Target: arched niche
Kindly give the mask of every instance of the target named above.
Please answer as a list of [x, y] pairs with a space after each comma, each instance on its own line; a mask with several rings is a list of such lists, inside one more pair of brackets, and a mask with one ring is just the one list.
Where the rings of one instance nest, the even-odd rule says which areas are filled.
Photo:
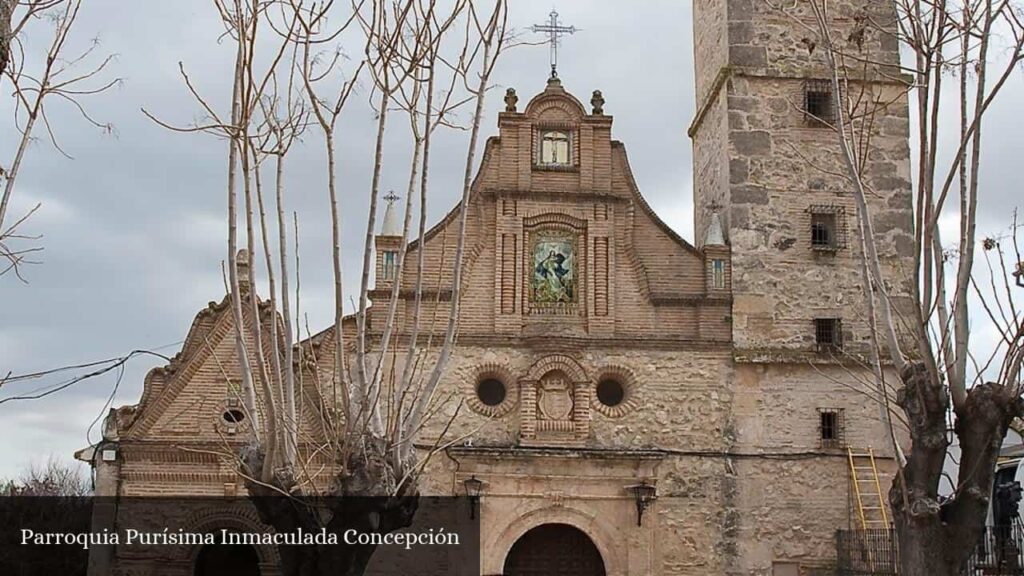
[[519, 385], [521, 397], [520, 406], [520, 440], [523, 445], [544, 446], [581, 446], [589, 436], [590, 410], [590, 381], [586, 372], [575, 359], [562, 353], [542, 357], [529, 369]]

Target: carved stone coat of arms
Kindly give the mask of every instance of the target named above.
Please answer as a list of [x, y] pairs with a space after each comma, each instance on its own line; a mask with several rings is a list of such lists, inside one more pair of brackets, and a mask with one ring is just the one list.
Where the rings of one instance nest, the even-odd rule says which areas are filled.
[[564, 421], [570, 419], [574, 405], [571, 384], [563, 375], [546, 378], [539, 383], [537, 396], [538, 418], [546, 420]]

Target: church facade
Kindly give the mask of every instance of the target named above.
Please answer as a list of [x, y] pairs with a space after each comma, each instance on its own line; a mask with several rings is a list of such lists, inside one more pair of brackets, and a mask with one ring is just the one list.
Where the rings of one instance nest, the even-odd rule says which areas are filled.
[[[599, 90], [584, 104], [555, 77], [523, 107], [510, 89], [469, 198], [463, 292], [457, 345], [437, 394], [449, 399], [417, 441], [432, 446], [451, 421], [446, 438], [466, 438], [431, 460], [422, 488], [425, 494], [461, 495], [468, 481], [480, 481], [481, 574], [608, 574], [800, 576], [826, 572], [835, 562], [835, 531], [864, 523], [854, 495], [866, 489], [851, 478], [852, 453], [874, 452], [884, 487], [894, 466], [890, 439], [878, 404], [865, 393], [863, 360], [870, 352], [861, 281], [856, 207], [839, 170], [835, 133], [820, 120], [838, 102], [817, 57], [801, 43], [801, 26], [755, 0], [704, 0], [694, 3], [698, 113], [689, 129], [693, 142], [697, 241], [691, 244], [672, 231], [644, 201]], [[224, 301], [199, 313], [181, 353], [167, 366], [150, 372], [140, 404], [119, 409], [108, 420], [104, 444], [90, 452], [100, 496], [233, 495], [244, 490], [231, 465], [206, 449], [246, 431], [228, 416], [234, 408], [228, 390], [236, 363], [231, 312]], [[878, 113], [876, 149], [866, 169], [873, 189], [871, 206], [890, 288], [896, 294], [909, 291], [911, 217], [908, 104], [890, 75], [866, 73], [861, 82], [872, 94], [894, 95]], [[433, 286], [418, 317], [445, 320], [459, 211], [457, 207], [406, 253], [405, 274], [394, 273], [401, 238], [387, 222], [376, 240], [377, 269], [369, 325], [378, 335], [397, 281], [400, 325], [411, 326], [415, 263], [422, 251]], [[895, 43], [879, 36], [865, 42], [878, 66], [894, 65], [899, 57]], [[191, 574], [195, 556], [161, 560], [164, 574]], [[203, 528], [249, 526], [254, 517], [200, 518]], [[838, 25], [850, 25], [870, 2], [842, 2]], [[110, 560], [126, 574], [153, 559]], [[329, 350], [329, 330], [303, 345]], [[276, 574], [271, 556], [259, 557], [261, 574]]]

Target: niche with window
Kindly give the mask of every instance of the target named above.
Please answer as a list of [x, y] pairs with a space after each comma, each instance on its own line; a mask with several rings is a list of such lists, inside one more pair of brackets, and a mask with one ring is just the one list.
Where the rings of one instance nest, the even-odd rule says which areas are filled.
[[842, 409], [828, 408], [821, 408], [818, 410], [819, 422], [819, 430], [820, 444], [822, 448], [830, 449], [841, 448], [844, 446], [844, 415]]
[[831, 125], [835, 118], [835, 105], [831, 82], [823, 80], [813, 80], [805, 83], [804, 90], [804, 105], [805, 119], [808, 125], [815, 127], [822, 127]]
[[571, 134], [568, 130], [556, 129], [540, 130], [537, 163], [543, 167], [570, 167], [572, 163], [572, 139]]

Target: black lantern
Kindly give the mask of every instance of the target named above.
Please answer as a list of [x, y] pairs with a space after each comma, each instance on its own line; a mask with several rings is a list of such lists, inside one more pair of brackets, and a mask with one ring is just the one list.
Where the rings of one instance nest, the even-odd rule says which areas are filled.
[[479, 505], [479, 500], [483, 485], [483, 482], [472, 475], [469, 479], [464, 480], [465, 491], [470, 501], [470, 519], [475, 519]]
[[645, 480], [638, 484], [625, 487], [632, 492], [634, 496], [637, 510], [637, 526], [642, 526], [642, 517], [644, 512], [657, 498], [656, 487], [647, 483]]
[[1016, 284], [1020, 287], [1024, 287], [1024, 261], [1017, 263], [1017, 268], [1013, 275], [1016, 279]]

